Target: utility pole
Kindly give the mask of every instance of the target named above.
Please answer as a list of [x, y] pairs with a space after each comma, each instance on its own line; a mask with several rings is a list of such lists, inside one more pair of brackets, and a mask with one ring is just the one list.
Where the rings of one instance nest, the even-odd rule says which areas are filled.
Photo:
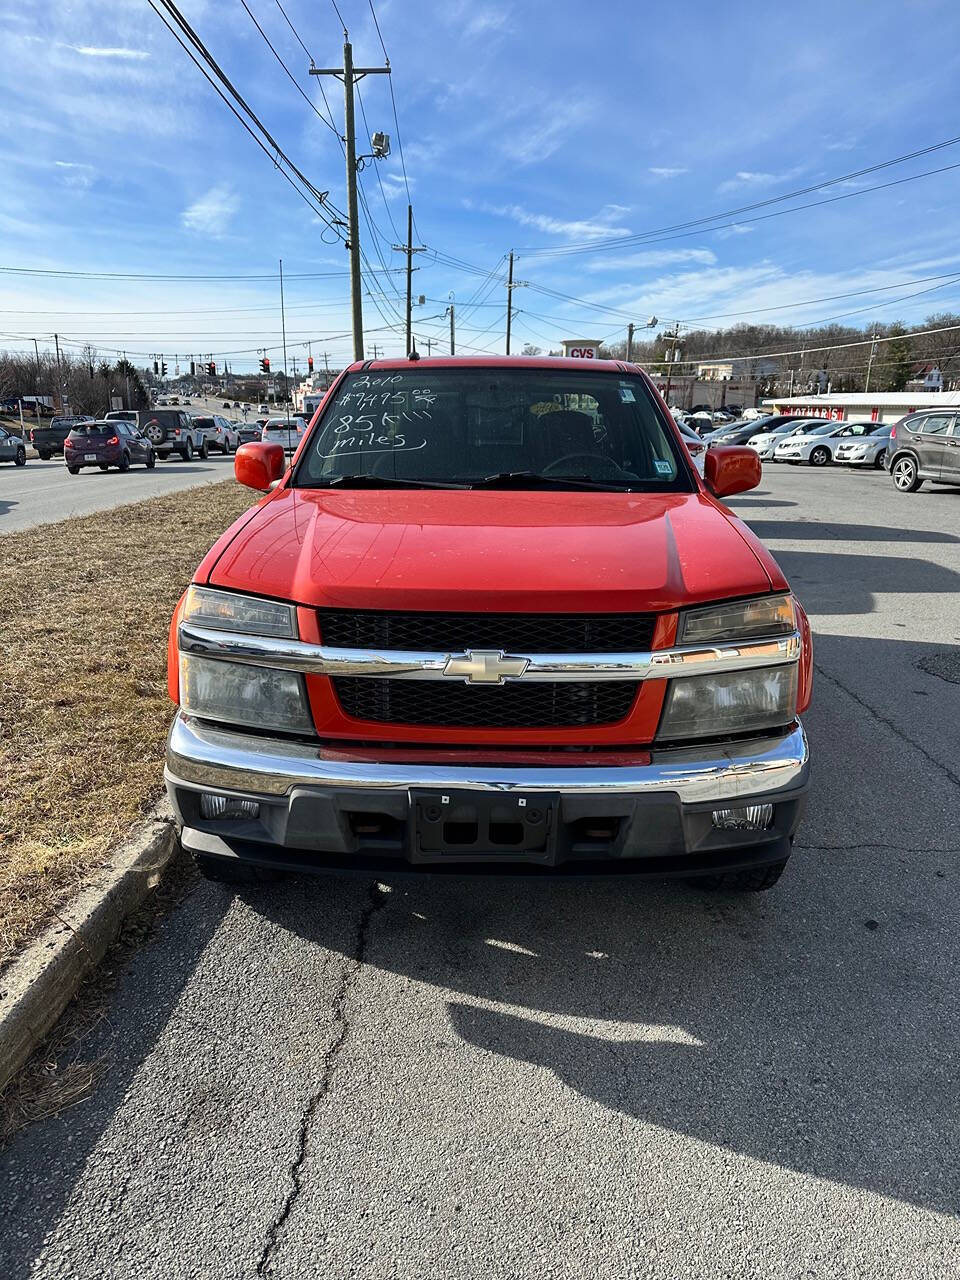
[[455, 356], [455, 305], [452, 300], [447, 310], [450, 323], [450, 355]]
[[328, 354], [325, 350], [323, 356], [327, 381], [329, 386], [330, 374], [328, 360]]
[[878, 332], [874, 331], [872, 344], [869, 356], [864, 389], [865, 393], [869, 391], [872, 365], [876, 355], [879, 336]]
[[438, 343], [439, 340], [428, 337], [423, 340], [424, 344], [428, 346], [428, 358], [432, 353], [432, 346]]
[[344, 86], [345, 153], [348, 206], [348, 244], [350, 260], [353, 343], [355, 360], [363, 360], [362, 280], [361, 271], [357, 183], [358, 175], [356, 151], [354, 85], [368, 74], [390, 74], [390, 66], [374, 68], [368, 67], [354, 68], [352, 48], [344, 29], [343, 68], [309, 68], [309, 75], [331, 75], [341, 80]]
[[510, 355], [511, 339], [512, 305], [512, 294], [514, 286], [513, 279], [514, 255], [510, 250], [507, 289], [506, 341], [505, 346], [505, 354]]
[[377, 359], [384, 354], [384, 349], [375, 343], [367, 349], [369, 354], [372, 354], [372, 358], [376, 360]]
[[425, 246], [413, 246], [413, 223], [412, 206], [408, 203], [407, 230], [407, 245], [392, 245], [393, 250], [404, 253], [407, 257], [406, 274], [406, 349], [408, 355], [413, 349], [412, 320], [412, 263], [414, 253], [424, 252]]
[[627, 327], [627, 333], [626, 352], [625, 357], [627, 363], [632, 362], [632, 357], [634, 330], [635, 327], [633, 322], [630, 322]]
[[37, 374], [36, 379], [36, 392], [34, 408], [38, 425], [39, 425], [40, 415], [41, 374], [41, 369], [37, 339], [33, 338], [35, 349]]
[[63, 385], [61, 361], [58, 338], [58, 334], [54, 333], [58, 373], [58, 412], [63, 412]]

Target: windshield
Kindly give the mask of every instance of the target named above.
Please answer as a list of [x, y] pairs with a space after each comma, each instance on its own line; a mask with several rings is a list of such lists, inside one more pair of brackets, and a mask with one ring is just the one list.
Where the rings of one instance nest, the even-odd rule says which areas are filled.
[[835, 422], [831, 422], [821, 426], [816, 427], [808, 426], [804, 428], [802, 434], [809, 436], [827, 435], [840, 430], [842, 428]]
[[522, 488], [540, 478], [561, 487], [564, 481], [579, 481], [613, 490], [625, 488], [688, 492], [694, 487], [675, 437], [661, 421], [645, 382], [640, 377], [596, 372], [493, 366], [400, 369], [351, 374], [338, 386], [302, 455], [292, 483], [309, 487], [362, 477], [374, 488], [376, 481], [465, 485], [510, 480]]

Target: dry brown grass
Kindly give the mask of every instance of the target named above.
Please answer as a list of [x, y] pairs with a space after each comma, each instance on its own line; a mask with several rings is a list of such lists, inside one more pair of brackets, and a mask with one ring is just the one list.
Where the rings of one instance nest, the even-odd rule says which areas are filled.
[[105, 853], [157, 799], [162, 790], [163, 745], [172, 710], [166, 691], [166, 637], [172, 610], [203, 555], [221, 531], [250, 505], [255, 495], [230, 481], [0, 537], [0, 966], [102, 862]]

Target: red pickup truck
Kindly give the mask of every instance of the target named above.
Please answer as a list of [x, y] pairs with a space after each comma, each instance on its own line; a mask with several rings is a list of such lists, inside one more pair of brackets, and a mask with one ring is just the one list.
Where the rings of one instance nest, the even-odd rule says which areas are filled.
[[169, 689], [178, 709], [168, 741], [166, 780], [185, 844], [207, 875], [225, 880], [268, 878], [287, 870], [478, 872], [679, 874], [716, 887], [757, 890], [774, 885], [787, 861], [808, 783], [808, 749], [798, 716], [811, 699], [812, 655], [809, 624], [772, 555], [719, 500], [759, 483], [760, 461], [749, 448], [711, 448], [701, 481], [662, 399], [644, 373], [625, 362], [548, 358], [438, 358], [356, 362], [334, 382], [289, 465], [280, 444], [246, 444], [235, 455], [237, 480], [267, 494], [215, 542], [174, 613], [169, 642]]

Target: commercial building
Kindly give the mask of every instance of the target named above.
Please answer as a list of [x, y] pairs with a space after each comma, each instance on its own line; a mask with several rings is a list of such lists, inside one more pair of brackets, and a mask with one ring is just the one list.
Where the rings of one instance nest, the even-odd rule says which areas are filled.
[[960, 392], [921, 391], [825, 394], [793, 396], [786, 394], [764, 399], [761, 405], [772, 413], [824, 418], [838, 421], [851, 420], [868, 420], [886, 423], [892, 423], [917, 410], [927, 408], [960, 408]]

